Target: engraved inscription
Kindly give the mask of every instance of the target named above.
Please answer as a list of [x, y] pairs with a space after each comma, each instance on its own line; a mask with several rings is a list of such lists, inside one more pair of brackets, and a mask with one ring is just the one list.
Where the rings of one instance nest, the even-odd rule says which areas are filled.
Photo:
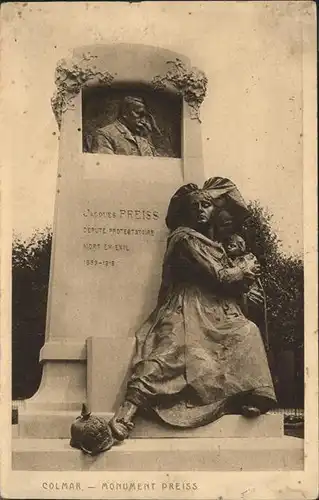
[[117, 212], [113, 211], [94, 211], [89, 208], [83, 211], [83, 217], [90, 217], [96, 219], [116, 219], [141, 220], [158, 220], [159, 214], [157, 210], [147, 209], [148, 210], [142, 209], [121, 209]]
[[82, 213], [84, 224], [82, 227], [82, 240], [83, 260], [85, 268], [98, 268], [109, 269], [115, 267], [127, 256], [132, 254], [134, 245], [139, 244], [139, 238], [147, 237], [154, 238], [157, 230], [151, 223], [159, 220], [160, 215], [157, 210], [150, 208], [133, 209], [129, 208], [122, 208], [117, 210], [109, 209], [97, 210], [87, 207]]

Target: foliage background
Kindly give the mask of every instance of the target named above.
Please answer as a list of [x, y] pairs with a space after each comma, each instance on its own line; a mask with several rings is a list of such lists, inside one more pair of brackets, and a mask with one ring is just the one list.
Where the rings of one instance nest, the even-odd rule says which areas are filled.
[[12, 261], [12, 388], [12, 399], [28, 398], [32, 396], [39, 386], [42, 371], [39, 362], [39, 353], [44, 342], [49, 275], [52, 235], [52, 231], [48, 227], [42, 230], [35, 231], [30, 239], [24, 240], [16, 236], [13, 238]]
[[[261, 264], [262, 271], [261, 280], [266, 294], [267, 306], [267, 316], [270, 350], [269, 359], [280, 407], [303, 407], [304, 389], [304, 367], [303, 358], [304, 336], [304, 325], [303, 260], [298, 256], [284, 254], [281, 249], [281, 243], [272, 228], [272, 214], [255, 200], [249, 204], [251, 216], [245, 224], [244, 233], [249, 248], [256, 256]], [[49, 276], [52, 235], [52, 230], [48, 227], [42, 230], [35, 231], [30, 239], [24, 240], [16, 236], [13, 240], [12, 309], [13, 322], [12, 341], [13, 371], [12, 382], [13, 399], [28, 398], [36, 392], [41, 379], [41, 367], [38, 361], [40, 349], [44, 343], [45, 323]], [[264, 328], [264, 315], [256, 319], [262, 331]]]
[[[249, 203], [250, 215], [244, 227], [244, 233], [249, 249], [257, 258], [261, 265], [261, 280], [266, 296], [268, 330], [269, 338], [269, 360], [279, 403], [283, 407], [296, 407], [303, 408], [304, 404], [304, 272], [303, 259], [297, 255], [288, 255], [281, 250], [281, 242], [272, 228], [273, 215], [266, 209], [262, 207], [258, 201]], [[264, 318], [256, 318], [261, 330], [264, 330]]]

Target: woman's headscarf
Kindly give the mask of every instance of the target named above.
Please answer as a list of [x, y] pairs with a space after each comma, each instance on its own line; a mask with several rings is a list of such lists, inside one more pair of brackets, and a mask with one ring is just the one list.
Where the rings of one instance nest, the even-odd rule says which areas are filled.
[[213, 205], [226, 210], [238, 221], [243, 222], [245, 218], [250, 214], [243, 198], [235, 184], [230, 179], [219, 177], [209, 178], [204, 184], [202, 189], [195, 184], [191, 183], [184, 185], [177, 190], [170, 201], [166, 218], [166, 224], [169, 229], [173, 230], [180, 226], [187, 226], [189, 214], [190, 200], [196, 197], [210, 199]]

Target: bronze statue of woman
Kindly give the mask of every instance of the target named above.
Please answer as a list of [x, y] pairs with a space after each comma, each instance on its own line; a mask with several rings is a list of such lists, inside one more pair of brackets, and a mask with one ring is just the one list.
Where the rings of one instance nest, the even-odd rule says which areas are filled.
[[110, 422], [113, 435], [118, 441], [127, 438], [132, 427], [135, 414], [141, 408], [155, 412], [162, 421], [176, 427], [189, 428], [201, 426], [214, 421], [226, 414], [241, 414], [247, 417], [256, 417], [276, 406], [276, 399], [263, 341], [259, 330], [256, 325], [244, 316], [238, 299], [256, 278], [260, 269], [257, 264], [243, 268], [236, 267], [228, 257], [221, 243], [208, 234], [208, 223], [215, 219], [220, 210], [225, 209], [241, 224], [248, 212], [244, 201], [235, 185], [228, 179], [216, 177], [207, 181], [202, 189], [192, 183], [181, 187], [171, 199], [165, 223], [171, 231], [163, 264], [162, 283], [156, 308], [136, 333], [136, 349], [124, 402]]

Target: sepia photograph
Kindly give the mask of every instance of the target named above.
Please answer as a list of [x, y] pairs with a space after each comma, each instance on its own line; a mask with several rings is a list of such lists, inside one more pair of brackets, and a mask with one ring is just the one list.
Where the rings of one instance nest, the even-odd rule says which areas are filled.
[[316, 4], [300, 1], [203, 2], [68, 2], [5, 3], [1, 9], [1, 132], [2, 138], [1, 215], [1, 494], [4, 498], [145, 499], [312, 499], [318, 496], [318, 331], [316, 71]]

